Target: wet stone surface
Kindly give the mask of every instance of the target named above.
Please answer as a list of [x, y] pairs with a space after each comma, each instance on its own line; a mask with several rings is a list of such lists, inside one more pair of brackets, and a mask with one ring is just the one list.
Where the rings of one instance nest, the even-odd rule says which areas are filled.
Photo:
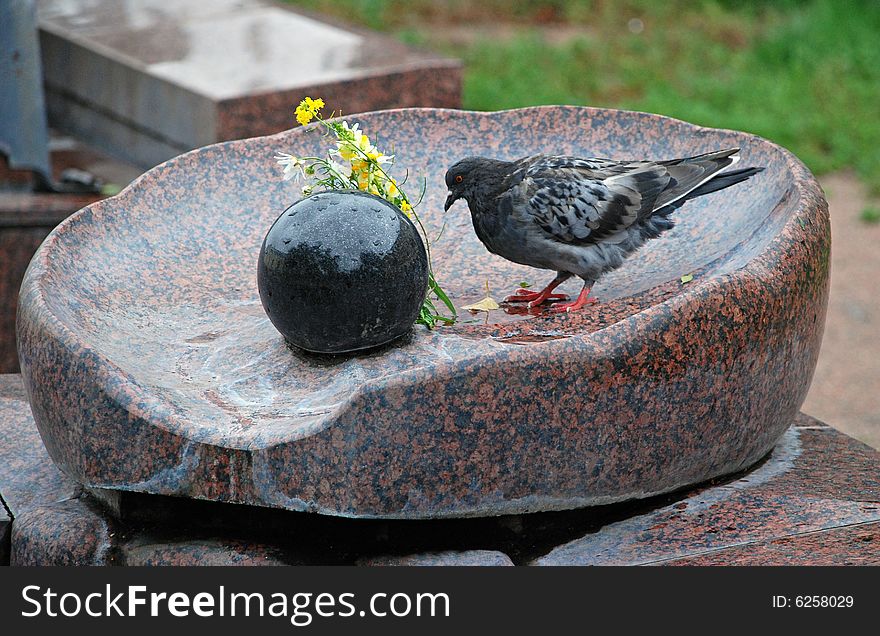
[[425, 249], [416, 227], [393, 205], [378, 197], [358, 191], [348, 190], [315, 194], [296, 203], [285, 210], [269, 229], [260, 251], [257, 277], [261, 302], [271, 321], [289, 343], [310, 352], [327, 353], [346, 353], [384, 345], [410, 332], [419, 313], [428, 286], [428, 263]]
[[[70, 485], [44, 453], [17, 376], [0, 376], [0, 494], [14, 512], [10, 547], [13, 564], [198, 565], [360, 564], [365, 565], [502, 565], [793, 564], [880, 564], [880, 453], [804, 415], [799, 416], [774, 452], [752, 471], [721, 482], [640, 502], [564, 512], [438, 521], [359, 520], [125, 492], [115, 501], [104, 493], [97, 499], [79, 489], [67, 490]], [[36, 485], [30, 490], [20, 488], [25, 477]]]

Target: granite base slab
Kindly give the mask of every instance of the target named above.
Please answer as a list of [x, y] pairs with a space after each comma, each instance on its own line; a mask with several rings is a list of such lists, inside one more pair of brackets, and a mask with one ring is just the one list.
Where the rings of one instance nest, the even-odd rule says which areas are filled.
[[466, 566], [502, 567], [515, 566], [508, 556], [498, 551], [484, 550], [433, 552], [399, 556], [382, 556], [365, 558], [358, 561], [356, 565], [369, 566]]
[[572, 511], [476, 519], [405, 521], [339, 519], [312, 514], [133, 493], [97, 498], [63, 475], [52, 463], [41, 442], [17, 375], [0, 376], [0, 492], [8, 515], [6, 552], [0, 546], [0, 557], [16, 565], [272, 565], [311, 564], [410, 565], [653, 565], [801, 565], [880, 564], [880, 453], [807, 416], [800, 414], [771, 455], [757, 469], [727, 481], [644, 501]]
[[876, 451], [803, 414], [787, 433], [764, 464], [740, 478], [712, 488], [700, 489], [673, 503], [608, 525], [558, 547], [530, 563], [534, 565], [548, 565], [771, 564], [834, 564], [843, 562], [880, 563], [880, 545], [872, 542], [880, 527], [880, 475]]
[[345, 113], [409, 106], [459, 107], [461, 102], [461, 65], [458, 61], [414, 48], [373, 32], [329, 23], [266, 0], [179, 0], [175, 2], [98, 0], [40, 0], [38, 16], [50, 122], [101, 145], [108, 151], [149, 167], [192, 148], [226, 140], [273, 133], [293, 126], [292, 109], [305, 95], [319, 96]]

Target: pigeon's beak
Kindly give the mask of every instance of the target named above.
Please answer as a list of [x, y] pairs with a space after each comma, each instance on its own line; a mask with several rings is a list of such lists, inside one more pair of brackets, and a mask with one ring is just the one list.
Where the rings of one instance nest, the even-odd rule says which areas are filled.
[[450, 191], [445, 202], [444, 211], [448, 211], [454, 202], [460, 198], [460, 196], [454, 192]]

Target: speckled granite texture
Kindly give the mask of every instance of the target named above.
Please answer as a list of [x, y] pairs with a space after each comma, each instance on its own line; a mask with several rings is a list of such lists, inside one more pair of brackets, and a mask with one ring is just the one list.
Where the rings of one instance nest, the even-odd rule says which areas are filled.
[[[829, 224], [826, 204], [815, 180], [797, 159], [776, 145], [744, 133], [706, 129], [654, 115], [573, 107], [546, 107], [496, 113], [420, 109], [380, 112], [351, 117], [398, 156], [398, 166], [428, 179], [421, 213], [432, 237], [448, 222], [432, 253], [439, 278], [459, 307], [483, 298], [487, 280], [498, 297], [525, 280], [540, 284], [548, 275], [489, 255], [475, 236], [463, 205], [442, 214], [444, 171], [456, 158], [477, 153], [508, 159], [537, 151], [626, 158], [670, 158], [741, 145], [744, 164], [767, 167], [743, 185], [690, 202], [676, 213], [677, 226], [594, 287], [600, 303], [574, 315], [508, 315], [500, 311], [432, 331], [419, 328], [399, 344], [368, 355], [331, 358], [291, 352], [262, 311], [254, 277], [262, 237], [279, 212], [297, 198], [297, 187], [283, 181], [272, 157], [278, 149], [302, 155], [322, 152], [327, 140], [312, 126], [273, 136], [212, 146], [181, 156], [147, 173], [115, 198], [85, 208], [54, 231], [32, 262], [23, 285], [18, 319], [19, 357], [36, 421], [52, 459], [73, 479], [92, 486], [360, 517], [437, 518], [565, 509], [647, 497], [744, 469], [765, 456], [792, 421], [806, 393], [819, 351], [828, 292]], [[678, 279], [689, 272], [695, 279], [684, 286]]]
[[[102, 198], [96, 195], [31, 193], [35, 179], [30, 171], [10, 169], [6, 158], [0, 153], [0, 374], [17, 373], [19, 369], [16, 347], [15, 326], [17, 302], [22, 279], [33, 254], [52, 229], [60, 222], [78, 210]], [[93, 175], [105, 183], [125, 184], [140, 174], [140, 170], [101, 153], [77, 140], [53, 134], [50, 146], [50, 162], [55, 180], [60, 181], [67, 170], [76, 169]]]
[[693, 490], [640, 501], [582, 510], [487, 518], [417, 521], [346, 519], [279, 510], [129, 493], [136, 500], [113, 515], [66, 479], [46, 457], [17, 376], [0, 376], [0, 493], [13, 508], [12, 556], [14, 564], [201, 565], [355, 564], [366, 565], [518, 565], [537, 564], [804, 565], [880, 564], [880, 453], [808, 417], [800, 415], [768, 459], [748, 474]]
[[28, 509], [76, 498], [82, 489], [76, 483], [62, 475], [52, 463], [36, 431], [20, 376], [12, 374], [2, 374], [0, 378], [0, 464], [0, 496], [8, 512], [15, 518]]
[[5, 192], [0, 184], [0, 373], [13, 373], [19, 370], [16, 347], [15, 329], [16, 311], [20, 285], [29, 262], [39, 245], [58, 223], [79, 209], [95, 201], [97, 197], [89, 196], [50, 194], [34, 194], [22, 192]]
[[151, 540], [147, 537], [136, 537], [133, 542], [124, 546], [121, 551], [123, 562], [129, 566], [272, 566], [291, 565], [279, 555], [280, 550], [257, 543], [236, 540], [206, 539], [190, 540], [183, 538], [176, 540]]
[[3, 562], [15, 565], [102, 565], [108, 563], [110, 527], [114, 523], [94, 502], [82, 497], [82, 488], [59, 472], [50, 459], [35, 428], [19, 375], [0, 375], [0, 498], [13, 523], [7, 531], [8, 551]]
[[803, 417], [783, 437], [768, 460], [750, 473], [725, 485], [697, 491], [672, 504], [604, 526], [600, 530], [557, 547], [531, 564], [538, 565], [736, 565], [880, 564], [880, 473], [877, 469], [877, 452], [810, 418]]
[[488, 566], [500, 566], [505, 567], [514, 565], [508, 556], [500, 552], [485, 550], [471, 550], [460, 552], [453, 551], [439, 552], [432, 552], [400, 556], [383, 556], [367, 558], [358, 561], [357, 565], [368, 566]]

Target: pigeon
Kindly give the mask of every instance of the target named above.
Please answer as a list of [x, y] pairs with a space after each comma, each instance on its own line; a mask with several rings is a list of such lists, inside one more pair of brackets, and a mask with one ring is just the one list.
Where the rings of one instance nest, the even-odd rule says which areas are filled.
[[[552, 300], [551, 312], [573, 312], [596, 300], [588, 294], [600, 276], [617, 268], [649, 239], [656, 238], [674, 226], [671, 214], [689, 200], [735, 185], [762, 171], [760, 167], [728, 169], [739, 161], [739, 147], [685, 158], [656, 161], [624, 161], [556, 155], [536, 155], [509, 162], [477, 156], [462, 159], [449, 168], [444, 178], [449, 191], [444, 208], [446, 212], [459, 198], [467, 202], [476, 235], [490, 252], [519, 264], [556, 271], [556, 276], [541, 292], [522, 289], [504, 299], [506, 303], [523, 302], [534, 308]], [[574, 275], [583, 279], [583, 287], [575, 302], [555, 303], [568, 297], [553, 290]]]

